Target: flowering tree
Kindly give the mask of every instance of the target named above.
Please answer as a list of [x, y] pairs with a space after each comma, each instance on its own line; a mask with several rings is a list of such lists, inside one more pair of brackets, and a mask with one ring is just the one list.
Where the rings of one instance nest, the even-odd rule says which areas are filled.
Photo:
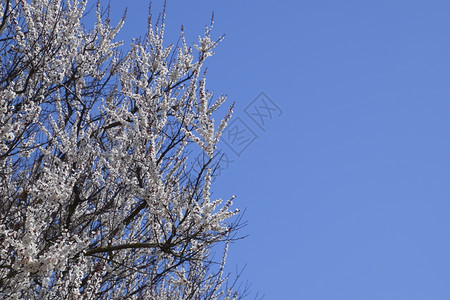
[[[0, 297], [11, 299], [201, 299], [234, 298], [238, 295], [227, 283], [224, 267], [227, 246], [240, 224], [229, 219], [239, 211], [230, 209], [234, 197], [226, 201], [210, 199], [210, 189], [215, 167], [216, 146], [230, 116], [232, 110], [216, 125], [212, 115], [225, 100], [223, 96], [214, 101], [211, 93], [205, 88], [205, 76], [202, 66], [218, 42], [211, 39], [211, 25], [193, 48], [188, 46], [181, 31], [180, 47], [163, 46], [164, 16], [153, 26], [149, 17], [147, 36], [134, 42], [126, 53], [120, 51], [121, 43], [114, 40], [124, 21], [113, 27], [98, 5], [94, 29], [86, 30], [82, 22], [87, 0], [2, 0], [0, 7]], [[216, 262], [211, 255], [211, 248], [222, 242], [225, 249], [223, 258]]]

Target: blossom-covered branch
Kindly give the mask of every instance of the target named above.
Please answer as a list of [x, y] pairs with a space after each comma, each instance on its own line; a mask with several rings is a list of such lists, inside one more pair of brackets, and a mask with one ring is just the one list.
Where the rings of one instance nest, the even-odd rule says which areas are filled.
[[236, 291], [226, 287], [225, 258], [215, 264], [210, 257], [213, 245], [232, 240], [240, 224], [231, 218], [239, 212], [231, 209], [234, 196], [227, 200], [211, 199], [210, 189], [215, 168], [216, 146], [233, 109], [216, 125], [212, 115], [225, 102], [225, 96], [213, 101], [213, 94], [207, 90], [203, 65], [220, 39], [213, 41], [209, 25], [197, 45], [188, 46], [181, 31], [180, 46], [164, 46], [164, 12], [156, 27], [149, 17], [147, 36], [132, 43], [126, 53], [115, 38], [125, 21], [125, 16], [115, 27], [103, 16], [101, 6], [97, 5], [95, 25], [88, 31], [82, 22], [88, 0], [7, 0], [0, 3], [0, 297], [11, 299], [117, 299], [229, 299], [237, 297]]

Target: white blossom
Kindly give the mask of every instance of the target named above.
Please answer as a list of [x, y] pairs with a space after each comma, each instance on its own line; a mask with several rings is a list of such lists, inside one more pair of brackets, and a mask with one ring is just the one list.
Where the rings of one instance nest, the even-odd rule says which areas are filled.
[[[231, 111], [216, 124], [212, 116], [225, 101], [224, 95], [213, 102], [215, 94], [207, 89], [203, 64], [221, 38], [214, 41], [211, 34], [212, 24], [206, 27], [205, 34], [198, 39], [198, 45], [188, 46], [182, 31], [179, 46], [164, 46], [164, 12], [155, 27], [150, 18], [146, 37], [133, 42], [126, 53], [115, 37], [125, 23], [125, 17], [114, 27], [98, 3], [93, 29], [86, 29], [82, 21], [88, 5], [86, 0], [24, 0], [20, 1], [3, 1], [0, 5], [0, 20], [6, 20], [0, 28], [0, 120], [0, 298], [15, 299], [235, 299], [237, 292], [226, 286], [227, 276], [224, 272], [228, 241], [233, 239], [232, 232], [240, 226], [231, 219], [239, 211], [231, 209], [234, 197], [228, 200], [213, 199], [211, 191], [214, 174], [217, 143], [231, 116]], [[215, 264], [211, 262], [211, 248], [223, 242], [225, 247], [223, 259]]]

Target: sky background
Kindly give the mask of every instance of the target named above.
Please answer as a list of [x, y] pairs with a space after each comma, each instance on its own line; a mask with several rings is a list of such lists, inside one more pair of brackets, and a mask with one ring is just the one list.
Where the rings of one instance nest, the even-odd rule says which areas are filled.
[[[232, 126], [246, 133], [246, 138], [238, 139], [229, 132], [222, 137], [233, 149], [222, 143], [229, 162], [213, 186], [214, 196], [228, 198], [235, 193], [237, 207], [246, 209], [245, 219], [249, 224], [241, 231], [250, 237], [231, 245], [228, 263], [230, 270], [246, 266], [243, 277], [250, 282], [253, 294], [265, 295], [263, 299], [370, 299], [450, 299], [450, 2], [429, 0], [327, 1], [322, 0], [272, 1], [255, 1], [167, 0], [167, 43], [176, 42], [181, 23], [191, 44], [209, 22], [211, 13], [215, 11], [215, 38], [226, 33], [226, 38], [216, 49], [216, 55], [209, 59], [207, 85], [218, 95], [226, 93], [230, 103], [237, 101]], [[129, 43], [132, 37], [145, 34], [148, 8], [148, 1], [112, 1], [112, 20], [117, 22], [127, 5], [127, 21], [119, 37]], [[153, 13], [160, 13], [162, 1], [153, 0]], [[264, 116], [251, 115], [257, 110]]]

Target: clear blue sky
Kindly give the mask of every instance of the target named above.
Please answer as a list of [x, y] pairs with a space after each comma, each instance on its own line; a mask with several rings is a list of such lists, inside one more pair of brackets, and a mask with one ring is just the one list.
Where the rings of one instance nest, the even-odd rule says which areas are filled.
[[[229, 260], [229, 267], [248, 265], [244, 275], [252, 284], [252, 291], [265, 295], [265, 299], [369, 299], [450, 299], [450, 1], [424, 0], [333, 1], [329, 0], [265, 1], [168, 0], [167, 33], [168, 41], [175, 42], [182, 23], [191, 43], [209, 22], [211, 11], [215, 11], [215, 37], [225, 33], [226, 37], [208, 64], [208, 86], [219, 94], [228, 93], [229, 103], [236, 100], [235, 126], [245, 126], [256, 138], [238, 156], [224, 144], [223, 148], [233, 161], [214, 184], [215, 196], [227, 198], [235, 193], [237, 207], [248, 208], [245, 217], [249, 224], [243, 231], [249, 238], [232, 245]], [[145, 33], [148, 1], [113, 2], [114, 22], [118, 19], [124, 7], [128, 5], [128, 18], [121, 36], [128, 43], [131, 37]], [[251, 102], [263, 91], [283, 112], [275, 111], [261, 129], [245, 112], [245, 108], [262, 107], [260, 102]], [[154, 11], [159, 13], [162, 1], [153, 0]]]

